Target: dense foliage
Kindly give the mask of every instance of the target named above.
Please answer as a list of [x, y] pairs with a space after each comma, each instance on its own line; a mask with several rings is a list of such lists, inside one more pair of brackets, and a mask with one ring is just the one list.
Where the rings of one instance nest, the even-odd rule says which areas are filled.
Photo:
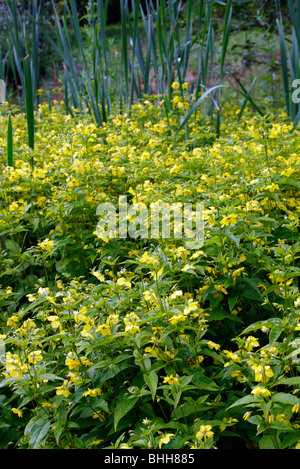
[[[210, 126], [202, 127], [202, 117], [199, 111], [189, 123], [188, 141], [184, 130], [176, 135], [185, 107], [174, 84], [172, 112], [167, 119], [162, 103], [149, 99], [134, 105], [130, 115], [113, 113], [102, 127], [97, 127], [90, 116], [76, 113], [74, 119], [67, 115], [62, 104], [41, 105], [35, 115], [36, 132], [34, 150], [28, 149], [25, 116], [15, 108], [11, 110], [14, 141], [13, 167], [6, 164], [7, 110], [0, 117], [1, 164], [0, 220], [2, 249], [0, 254], [1, 296], [0, 338], [5, 347], [0, 376], [0, 440], [2, 448], [273, 448], [296, 448], [300, 446], [299, 396], [300, 298], [298, 286], [299, 268], [299, 159], [300, 135], [282, 113], [262, 117], [249, 114], [238, 124], [239, 110], [233, 106], [223, 110], [224, 120], [220, 139], [214, 141]], [[97, 205], [108, 200], [117, 205], [121, 194], [133, 202], [151, 203], [162, 200], [171, 203], [204, 202], [205, 237], [202, 249], [188, 250], [184, 239], [102, 239], [97, 236]]]

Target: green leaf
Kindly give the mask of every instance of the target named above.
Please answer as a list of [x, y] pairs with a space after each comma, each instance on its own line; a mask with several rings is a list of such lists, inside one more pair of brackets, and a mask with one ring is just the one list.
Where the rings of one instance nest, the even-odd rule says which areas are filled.
[[284, 404], [291, 405], [300, 404], [300, 399], [295, 396], [291, 394], [285, 393], [275, 393], [277, 394], [273, 395], [272, 400], [274, 402], [278, 402]]
[[55, 439], [57, 445], [59, 445], [59, 443], [60, 437], [65, 427], [65, 424], [63, 424], [59, 423], [55, 425], [54, 432], [53, 431]]
[[5, 103], [6, 97], [6, 86], [4, 80], [0, 79], [0, 104], [1, 104]]
[[228, 300], [228, 305], [231, 313], [233, 311], [234, 307], [235, 306], [238, 299], [238, 296], [232, 296], [234, 297], [229, 297]]
[[50, 373], [43, 373], [38, 376], [40, 380], [47, 380], [51, 381], [56, 380], [64, 380], [64, 378], [62, 378], [54, 374]]
[[128, 397], [122, 397], [117, 403], [114, 415], [114, 427], [116, 431], [117, 427], [117, 426], [122, 417], [123, 417], [133, 408], [136, 403], [138, 399], [137, 397], [131, 399], [127, 396]]
[[271, 330], [269, 338], [270, 344], [271, 347], [274, 344], [281, 334], [285, 328], [280, 324], [273, 326]]
[[203, 374], [202, 372], [196, 372], [193, 377], [192, 382], [195, 385], [200, 389], [203, 389], [209, 391], [219, 391], [220, 389], [218, 385], [211, 379]]
[[273, 437], [270, 435], [263, 435], [261, 439], [259, 441], [259, 449], [277, 449], [274, 443], [274, 437]]
[[217, 85], [213, 87], [212, 87], [204, 92], [202, 96], [198, 99], [182, 122], [177, 131], [177, 134], [181, 133], [180, 132], [185, 126], [194, 112], [195, 112], [204, 99], [213, 91], [226, 85]]
[[290, 377], [292, 378], [287, 378], [280, 380], [275, 384], [279, 385], [287, 385], [296, 386], [300, 386], [300, 377]]
[[32, 83], [31, 64], [31, 60], [29, 55], [24, 58], [23, 64], [24, 62], [24, 68], [25, 90], [26, 112], [27, 123], [28, 137], [28, 144], [31, 149], [34, 149], [34, 109], [33, 88]]
[[247, 334], [250, 332], [251, 332], [262, 329], [264, 327], [268, 328], [272, 328], [272, 327], [280, 322], [280, 319], [276, 318], [271, 318], [271, 319], [260, 321], [258, 321], [249, 326], [240, 333], [239, 336], [244, 335], [242, 334]]
[[239, 399], [234, 403], [229, 406], [226, 410], [228, 410], [234, 407], [246, 405], [251, 404], [259, 403], [260, 401], [259, 397], [252, 395], [248, 395], [244, 397]]
[[148, 374], [150, 375], [144, 374], [143, 377], [144, 375], [144, 379], [150, 390], [151, 392], [153, 402], [156, 394], [156, 393], [158, 382], [158, 377], [156, 372], [154, 371], [152, 371]]
[[205, 395], [200, 397], [197, 401], [185, 402], [184, 404], [180, 404], [177, 408], [173, 410], [172, 415], [172, 419], [175, 419], [174, 420], [183, 418], [184, 415], [185, 419], [188, 415], [198, 413], [209, 406], [210, 405], [204, 402], [208, 399], [209, 395]]
[[295, 444], [299, 439], [299, 433], [297, 432], [293, 433], [291, 433], [285, 436], [285, 437], [282, 442], [280, 446], [280, 449], [285, 449], [290, 446]]
[[238, 117], [238, 122], [240, 122], [241, 118], [248, 101], [252, 90], [256, 80], [256, 77], [255, 77], [250, 87], [248, 93], [247, 91], [246, 97], [243, 104]]
[[7, 165], [13, 167], [13, 135], [12, 124], [11, 113], [9, 113], [8, 121], [7, 134]]
[[241, 288], [241, 290], [240, 295], [250, 299], [253, 299], [257, 301], [262, 300], [263, 298], [260, 291], [253, 280], [253, 279], [244, 278], [240, 278], [239, 280], [239, 284]]
[[47, 435], [49, 428], [50, 430], [51, 422], [47, 419], [49, 418], [43, 417], [44, 418], [33, 417], [26, 426], [24, 434], [29, 437], [29, 445], [31, 449], [35, 449], [38, 448], [39, 444], [43, 438]]
[[209, 316], [209, 320], [214, 321], [212, 320], [219, 321], [225, 319], [234, 320], [232, 321], [238, 322], [242, 322], [242, 320], [238, 317], [233, 314], [227, 312], [221, 308], [217, 308], [214, 310], [209, 310], [208, 312]]

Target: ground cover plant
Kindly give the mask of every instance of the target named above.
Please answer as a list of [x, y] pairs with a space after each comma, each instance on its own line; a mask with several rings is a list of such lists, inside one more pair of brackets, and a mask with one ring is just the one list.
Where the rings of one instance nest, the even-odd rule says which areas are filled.
[[[1, 269], [1, 337], [6, 343], [6, 358], [1, 381], [1, 443], [21, 447], [123, 447], [156, 448], [168, 443], [168, 447], [181, 448], [245, 445], [276, 448], [295, 447], [300, 439], [297, 392], [300, 381], [297, 356], [299, 346], [298, 233], [299, 195], [299, 132], [290, 133], [291, 125], [282, 115], [268, 120], [249, 115], [241, 127], [236, 125], [236, 109], [229, 110], [224, 137], [210, 146], [202, 147], [198, 124], [189, 131], [193, 150], [187, 151], [184, 133], [175, 139], [164, 134], [167, 123], [161, 108], [146, 102], [135, 105], [131, 117], [115, 115], [102, 130], [83, 115], [76, 124], [59, 104], [50, 111], [47, 105], [41, 106], [38, 115], [33, 168], [22, 114], [14, 114], [15, 167], [6, 166], [2, 155], [1, 197], [3, 204], [1, 215], [2, 240]], [[102, 239], [97, 236], [97, 204], [108, 199], [117, 202], [118, 194], [127, 194], [134, 201], [148, 203], [160, 200], [176, 202], [205, 200], [205, 240], [201, 250], [187, 250], [183, 242], [175, 239], [160, 240]], [[1, 134], [5, 140], [7, 118], [1, 117]], [[178, 125], [175, 114], [171, 123]]]
[[[79, 449], [300, 449], [300, 361], [299, 224], [300, 205], [299, 160], [300, 136], [295, 107], [292, 116], [284, 106], [267, 109], [251, 99], [252, 84], [248, 90], [240, 83], [241, 94], [235, 94], [220, 107], [221, 101], [206, 88], [196, 97], [189, 83], [174, 76], [167, 91], [130, 100], [120, 108], [120, 100], [110, 101], [110, 112], [99, 120], [89, 105], [78, 107], [68, 99], [68, 92], [64, 89], [60, 100], [35, 103], [33, 63], [29, 55], [23, 62], [24, 87], [21, 91], [24, 103], [5, 102], [0, 109], [0, 241], [0, 448]], [[197, 248], [189, 246], [187, 237], [177, 238], [173, 230], [167, 237], [105, 235], [98, 229], [100, 204], [111, 203], [118, 208], [119, 198], [125, 195], [131, 204], [167, 203], [172, 205], [171, 228], [175, 226], [175, 213], [184, 203], [204, 203], [204, 243]], [[129, 213], [128, 228], [139, 226], [139, 220]], [[282, 52], [284, 38], [283, 25], [279, 23]], [[293, 33], [293, 54], [297, 48], [296, 33]], [[212, 102], [221, 113], [209, 112]], [[222, 31], [223, 45], [226, 50], [226, 35]], [[73, 84], [66, 70], [67, 85]]]

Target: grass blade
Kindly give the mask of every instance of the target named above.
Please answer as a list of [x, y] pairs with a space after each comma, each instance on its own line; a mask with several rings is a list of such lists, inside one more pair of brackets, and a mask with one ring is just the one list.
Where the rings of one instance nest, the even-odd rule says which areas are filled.
[[256, 81], [256, 77], [255, 77], [248, 91], [245, 99], [239, 114], [238, 118], [238, 122], [240, 122], [241, 118], [246, 106], [253, 88]]
[[13, 136], [12, 123], [11, 114], [10, 112], [8, 118], [7, 137], [7, 165], [13, 167]]
[[4, 104], [6, 99], [6, 86], [4, 80], [0, 79], [0, 104]]
[[281, 18], [276, 20], [277, 25], [279, 34], [280, 49], [281, 57], [281, 64], [283, 80], [284, 89], [287, 113], [290, 118], [291, 115], [290, 107], [289, 86], [289, 78], [288, 65], [287, 54], [285, 44], [284, 34], [283, 29], [282, 20]]
[[23, 61], [24, 65], [25, 92], [26, 114], [27, 121], [28, 137], [28, 144], [33, 151], [34, 147], [34, 104], [33, 91], [32, 82], [31, 65], [31, 61], [30, 56], [26, 56]]
[[203, 93], [201, 97], [198, 99], [182, 122], [176, 133], [177, 134], [183, 129], [189, 120], [190, 118], [202, 102], [209, 94], [215, 90], [225, 86], [226, 85], [217, 85], [212, 87]]
[[299, 110], [294, 120], [293, 125], [293, 129], [291, 130], [295, 130], [295, 129], [298, 124], [300, 120], [300, 107]]
[[122, 55], [123, 67], [125, 78], [125, 103], [127, 104], [128, 100], [129, 86], [129, 72], [128, 49], [127, 34], [126, 17], [127, 1], [120, 0], [121, 23], [121, 27], [122, 47]]

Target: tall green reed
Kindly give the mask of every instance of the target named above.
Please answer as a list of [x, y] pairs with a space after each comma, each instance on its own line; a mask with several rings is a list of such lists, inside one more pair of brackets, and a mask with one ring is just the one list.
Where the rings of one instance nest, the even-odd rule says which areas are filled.
[[[20, 60], [25, 51], [31, 55], [31, 64], [33, 95], [36, 96], [38, 77], [38, 37], [41, 32], [60, 58], [66, 112], [74, 116], [74, 108], [92, 114], [99, 126], [105, 121], [117, 102], [121, 111], [130, 112], [133, 103], [146, 95], [157, 95], [163, 97], [164, 110], [167, 118], [172, 110], [173, 81], [178, 81], [180, 96], [184, 99], [184, 82], [189, 80], [189, 96], [190, 108], [181, 119], [177, 134], [184, 128], [188, 138], [188, 123], [203, 104], [203, 125], [215, 125], [215, 134], [219, 136], [221, 127], [222, 91], [224, 87], [225, 67], [233, 9], [231, 0], [225, 4], [216, 0], [200, 0], [196, 3], [192, 0], [184, 2], [177, 0], [146, 0], [143, 4], [138, 0], [120, 0], [121, 23], [120, 28], [120, 54], [112, 47], [107, 34], [107, 21], [108, 0], [88, 0], [83, 23], [79, 17], [75, 0], [65, 0], [62, 7], [52, 0], [55, 25], [48, 25], [47, 31], [38, 20], [41, 15], [39, 0], [34, 0], [32, 9], [28, 14], [32, 30], [32, 47], [27, 46], [27, 31], [20, 33], [20, 16], [16, 8], [16, 0], [8, 0], [12, 46], [9, 57], [14, 56], [15, 73], [19, 75], [25, 91], [25, 79]], [[220, 45], [216, 43], [214, 7], [217, 2], [224, 5], [223, 32]], [[239, 92], [246, 98], [240, 114], [242, 115], [246, 102], [254, 103], [250, 96], [254, 82], [247, 93], [241, 84]], [[189, 72], [192, 67], [195, 71], [194, 77], [190, 79]]]
[[[32, 152], [34, 150], [35, 138], [35, 130], [34, 107], [34, 95], [33, 91], [32, 68], [32, 60], [29, 55], [24, 58], [23, 62], [24, 66], [24, 75], [25, 93], [26, 113], [27, 127], [28, 141], [28, 145], [31, 151]], [[31, 153], [31, 164], [32, 170], [34, 165], [34, 161], [33, 154]]]
[[11, 114], [10, 112], [8, 116], [7, 135], [7, 165], [13, 167], [13, 134], [12, 121]]
[[294, 124], [294, 128], [296, 127], [300, 119], [300, 103], [293, 99], [293, 86], [295, 82], [299, 89], [299, 85], [296, 81], [300, 79], [300, 0], [288, 0], [288, 5], [292, 29], [291, 34], [291, 42], [288, 38], [284, 30], [281, 8], [280, 0], [275, 0], [277, 15], [277, 20], [276, 20], [279, 38], [281, 61], [281, 66], [285, 101], [286, 111], [288, 116]]
[[6, 9], [5, 9], [8, 32], [6, 59], [6, 73], [10, 67], [14, 81], [18, 86], [15, 87], [20, 107], [23, 107], [25, 100], [25, 79], [23, 65], [23, 60], [29, 53], [32, 58], [32, 75], [33, 93], [36, 107], [38, 104], [38, 95], [37, 91], [40, 83], [39, 41], [39, 32], [38, 23], [40, 19], [42, 2], [41, 0], [34, 0], [28, 3], [28, 10], [25, 11], [18, 8], [18, 2], [15, 0], [6, 0]]
[[[180, 92], [183, 97], [183, 84], [186, 78], [192, 50], [198, 39], [201, 44], [201, 51], [198, 68], [201, 72], [196, 85], [197, 108], [204, 99], [199, 100], [200, 90], [208, 95], [210, 92], [206, 82], [208, 75], [208, 65], [212, 70], [214, 54], [213, 32], [211, 15], [207, 18], [208, 13], [212, 11], [213, 1], [201, 0], [201, 18], [200, 31], [203, 39], [199, 39], [199, 32], [193, 39], [192, 34], [194, 24], [193, 1], [188, 0], [186, 7], [182, 9], [182, 1], [172, 0], [166, 4], [160, 0], [151, 0], [144, 2], [144, 9], [139, 0], [120, 0], [121, 22], [121, 67], [116, 66], [114, 51], [110, 50], [106, 30], [107, 0], [89, 0], [85, 17], [91, 37], [88, 50], [86, 46], [87, 38], [79, 21], [75, 0], [64, 1], [63, 15], [59, 16], [54, 2], [52, 2], [55, 19], [55, 26], [57, 39], [56, 43], [41, 26], [42, 31], [62, 59], [65, 100], [67, 111], [72, 113], [72, 106], [81, 110], [86, 109], [93, 114], [97, 123], [101, 125], [110, 113], [113, 99], [130, 111], [133, 102], [144, 95], [156, 93], [164, 97], [166, 114], [171, 110], [172, 84], [175, 79], [179, 82]], [[74, 56], [74, 46], [79, 52], [80, 70]], [[70, 25], [74, 34], [76, 45], [70, 41]], [[181, 26], [181, 21], [185, 22], [185, 32]], [[191, 114], [188, 114], [184, 120], [187, 122]], [[225, 47], [223, 47], [223, 60], [225, 56]], [[154, 86], [150, 75], [154, 75]], [[205, 45], [200, 41], [205, 38]], [[212, 85], [211, 91], [217, 89]]]

